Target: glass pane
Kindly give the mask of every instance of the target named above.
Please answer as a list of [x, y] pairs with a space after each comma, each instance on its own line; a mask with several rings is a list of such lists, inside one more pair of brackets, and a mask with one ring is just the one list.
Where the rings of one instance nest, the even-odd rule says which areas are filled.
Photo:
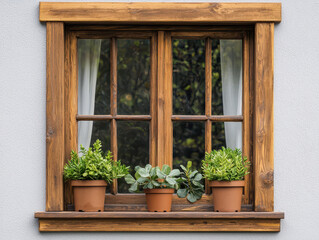
[[[78, 141], [79, 147], [81, 143], [86, 149], [88, 146], [93, 147], [93, 143], [98, 139], [101, 140], [102, 145], [102, 149], [104, 153], [108, 153], [106, 152], [111, 149], [110, 126], [110, 121], [80, 121], [78, 124]], [[91, 131], [89, 130], [92, 129]]]
[[212, 115], [241, 115], [242, 109], [242, 40], [223, 40], [213, 39], [212, 42]]
[[173, 114], [180, 115], [200, 115], [205, 113], [205, 40], [181, 39], [174, 39], [172, 45], [173, 43]]
[[222, 147], [229, 147], [233, 149], [237, 148], [242, 149], [242, 123], [240, 122], [213, 122], [212, 125], [212, 149], [216, 149], [217, 150], [221, 148]]
[[150, 113], [150, 75], [150, 40], [146, 39], [142, 40], [134, 39], [119, 39], [118, 41], [118, 114], [131, 115], [146, 114]]
[[78, 54], [79, 74], [78, 79], [79, 83], [78, 90], [78, 114], [89, 115], [110, 114], [110, 47], [108, 39], [78, 39]]
[[188, 161], [193, 161], [194, 168], [200, 168], [201, 162], [204, 158], [205, 150], [205, 126], [203, 122], [173, 122], [173, 132], [174, 136], [173, 143], [173, 167], [178, 169], [181, 164], [186, 166]]
[[[131, 173], [133, 173], [136, 165], [144, 166], [149, 163], [149, 122], [139, 122], [117, 121], [118, 141], [118, 159], [123, 163], [130, 167]], [[118, 184], [118, 191], [121, 193], [128, 193], [129, 185], [125, 183], [124, 179], [119, 179]]]

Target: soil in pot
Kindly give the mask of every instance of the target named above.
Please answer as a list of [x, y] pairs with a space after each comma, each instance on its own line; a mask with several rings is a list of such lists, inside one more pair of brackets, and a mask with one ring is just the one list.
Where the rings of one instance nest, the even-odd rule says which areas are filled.
[[208, 186], [212, 187], [213, 198], [214, 210], [216, 212], [240, 212], [241, 208], [241, 203], [244, 186], [244, 181], [210, 181]]
[[146, 196], [146, 200], [149, 213], [150, 212], [170, 212], [171, 210], [172, 198], [174, 191], [174, 189], [145, 189], [144, 191]]
[[102, 180], [72, 180], [71, 183], [72, 189], [73, 187], [74, 199], [75, 211], [88, 212], [100, 212], [104, 211], [104, 209], [105, 193], [107, 184], [106, 181]]

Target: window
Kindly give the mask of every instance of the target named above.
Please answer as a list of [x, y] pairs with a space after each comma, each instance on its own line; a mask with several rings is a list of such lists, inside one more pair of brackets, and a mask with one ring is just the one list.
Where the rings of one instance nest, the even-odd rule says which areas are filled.
[[[273, 125], [272, 120], [273, 22], [280, 21], [280, 4], [187, 4], [173, 3], [167, 4], [155, 3], [40, 3], [40, 20], [47, 22], [47, 212], [35, 214], [40, 220], [40, 231], [60, 231], [81, 230], [85, 221], [85, 231], [175, 231], [279, 231], [282, 213], [273, 213]], [[200, 202], [192, 205], [181, 199], [173, 198], [173, 213], [145, 213], [144, 196], [137, 194], [128, 194], [125, 183], [115, 181], [106, 197], [106, 212], [97, 214], [68, 212], [72, 198], [69, 186], [64, 186], [62, 176], [63, 165], [72, 149], [76, 149], [79, 144], [90, 145], [96, 138], [100, 138], [105, 148], [111, 149], [115, 157], [132, 166], [149, 162], [153, 165], [167, 164], [177, 166], [190, 158], [198, 165], [203, 153], [224, 145], [240, 147], [252, 162], [252, 172], [246, 179], [246, 186], [243, 198], [243, 212], [238, 214], [212, 213], [209, 190]], [[214, 15], [207, 9], [221, 13]], [[231, 26], [236, 22], [244, 25]], [[225, 25], [213, 25], [221, 22]], [[180, 11], [186, 13], [179, 16]], [[105, 24], [93, 25], [97, 22]]]

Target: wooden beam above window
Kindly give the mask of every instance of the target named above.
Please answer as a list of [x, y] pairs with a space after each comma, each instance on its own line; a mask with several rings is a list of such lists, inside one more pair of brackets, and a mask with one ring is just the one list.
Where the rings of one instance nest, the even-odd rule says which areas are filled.
[[164, 23], [169, 24], [191, 23], [196, 24], [208, 24], [221, 23], [225, 24], [234, 23], [276, 22], [281, 22], [281, 3], [185, 3], [167, 2], [165, 3], [143, 2], [120, 3], [116, 2], [103, 3], [75, 2], [40, 2], [40, 13], [39, 17], [40, 21], [57, 21], [78, 23], [83, 22], [89, 23], [92, 22], [115, 23], [136, 24], [142, 23], [143, 24], [149, 23], [156, 24]]

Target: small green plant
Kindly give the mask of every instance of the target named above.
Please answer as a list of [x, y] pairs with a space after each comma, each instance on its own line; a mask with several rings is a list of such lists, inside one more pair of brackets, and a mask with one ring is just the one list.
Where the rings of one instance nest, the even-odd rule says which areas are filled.
[[207, 180], [230, 181], [243, 180], [245, 175], [249, 173], [248, 171], [250, 163], [245, 156], [243, 159], [241, 150], [237, 149], [233, 150], [230, 148], [226, 148], [222, 147], [222, 149], [218, 150], [214, 150], [209, 153], [206, 152], [205, 156], [205, 160], [202, 161], [202, 168], [204, 176]]
[[113, 181], [113, 179], [124, 177], [129, 171], [129, 167], [127, 167], [119, 161], [115, 162], [112, 158], [112, 155], [110, 151], [104, 157], [101, 148], [101, 141], [97, 139], [93, 146], [93, 150], [91, 147], [87, 150], [81, 145], [80, 149], [81, 157], [74, 151], [71, 152], [71, 158], [68, 163], [64, 167], [64, 176], [65, 180], [104, 180], [109, 183]]
[[192, 165], [192, 161], [188, 161], [187, 166], [180, 165], [180, 166], [183, 171], [180, 178], [178, 181], [180, 185], [180, 189], [178, 189], [177, 193], [178, 197], [183, 198], [187, 197], [187, 199], [190, 203], [194, 203], [195, 202], [201, 198], [204, 192], [204, 186], [201, 182], [203, 178], [202, 174], [201, 174], [196, 170], [192, 171], [191, 169]]
[[131, 185], [129, 189], [130, 192], [136, 192], [140, 190], [139, 188], [145, 189], [164, 188], [173, 188], [178, 189], [178, 185], [177, 181], [180, 174], [180, 170], [176, 169], [172, 169], [167, 165], [163, 165], [162, 169], [159, 167], [152, 167], [149, 163], [143, 168], [137, 165], [135, 168], [135, 178], [130, 174], [126, 174], [125, 179], [126, 183]]

